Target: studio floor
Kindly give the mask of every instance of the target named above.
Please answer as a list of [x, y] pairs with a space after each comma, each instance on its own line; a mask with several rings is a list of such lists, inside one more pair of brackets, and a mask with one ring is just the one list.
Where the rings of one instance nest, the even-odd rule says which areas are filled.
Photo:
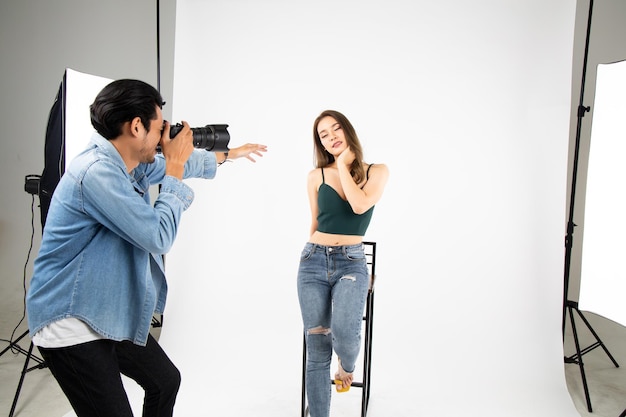
[[[600, 337], [611, 354], [621, 366], [616, 368], [601, 348], [597, 348], [583, 355], [585, 372], [591, 398], [592, 412], [588, 412], [579, 365], [574, 364], [564, 364], [567, 385], [574, 404], [582, 417], [618, 417], [626, 408], [626, 327], [589, 312], [582, 312]], [[14, 413], [14, 417], [63, 417], [72, 415], [71, 408], [55, 381], [47, 369], [35, 369], [26, 374]], [[25, 355], [8, 351], [0, 357], [0, 414], [9, 415], [25, 359]], [[581, 321], [577, 326], [582, 348], [594, 343], [593, 337]], [[565, 351], [568, 356], [576, 351], [572, 340], [571, 329], [567, 326]], [[26, 336], [19, 345], [28, 350], [29, 340]], [[0, 346], [3, 350], [8, 345], [3, 341]], [[374, 390], [372, 397], [374, 402], [376, 394]], [[354, 416], [359, 415], [356, 409]]]

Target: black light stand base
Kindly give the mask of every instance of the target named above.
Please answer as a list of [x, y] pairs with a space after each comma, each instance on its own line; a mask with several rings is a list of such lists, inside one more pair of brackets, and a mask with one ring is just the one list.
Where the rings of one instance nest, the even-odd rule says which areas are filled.
[[[578, 364], [580, 369], [586, 402], [588, 411], [592, 413], [592, 407], [582, 357], [586, 354], [598, 347], [601, 347], [615, 366], [615, 367], [619, 367], [618, 363], [615, 360], [583, 314], [578, 307], [578, 303], [573, 301], [568, 300], [566, 304], [566, 312], [569, 313], [570, 319], [576, 350], [575, 354], [565, 358], [565, 363], [571, 363]], [[582, 320], [588, 329], [595, 338], [596, 342], [581, 350], [573, 312], [575, 311]], [[619, 417], [626, 417], [624, 414]]]
[[18, 344], [19, 341], [25, 337], [28, 333], [28, 331], [26, 331], [14, 341], [10, 342], [9, 346], [8, 346], [3, 350], [0, 352], [0, 356], [3, 356], [2, 355], [10, 350], [12, 351], [16, 351], [22, 354], [27, 355], [28, 352], [20, 346]]
[[[28, 351], [16, 344], [28, 334], [27, 330], [0, 353], [0, 356], [11, 349], [16, 351], [26, 356], [24, 364], [14, 398], [10, 412], [8, 417], [13, 417], [19, 396], [24, 380], [26, 373], [36, 369], [42, 369], [47, 367], [45, 361], [32, 353], [34, 345], [31, 341]], [[28, 367], [30, 360], [36, 363], [33, 367]]]

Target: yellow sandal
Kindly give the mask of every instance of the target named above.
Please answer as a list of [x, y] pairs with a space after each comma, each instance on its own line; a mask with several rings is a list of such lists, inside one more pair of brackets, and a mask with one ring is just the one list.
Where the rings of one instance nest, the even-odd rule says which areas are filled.
[[337, 392], [339, 393], [348, 392], [350, 388], [350, 385], [346, 385], [346, 386], [343, 385], [343, 381], [340, 379], [335, 379], [334, 381], [336, 389]]

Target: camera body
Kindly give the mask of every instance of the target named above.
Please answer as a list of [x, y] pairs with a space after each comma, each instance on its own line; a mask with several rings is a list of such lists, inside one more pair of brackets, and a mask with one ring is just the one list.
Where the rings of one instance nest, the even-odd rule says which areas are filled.
[[[230, 140], [230, 136], [227, 130], [228, 126], [227, 124], [209, 124], [203, 127], [191, 128], [193, 135], [193, 144], [195, 148], [199, 148], [214, 152], [228, 152], [229, 150], [228, 145]], [[174, 139], [177, 134], [182, 130], [183, 126], [180, 122], [170, 127], [170, 138]]]

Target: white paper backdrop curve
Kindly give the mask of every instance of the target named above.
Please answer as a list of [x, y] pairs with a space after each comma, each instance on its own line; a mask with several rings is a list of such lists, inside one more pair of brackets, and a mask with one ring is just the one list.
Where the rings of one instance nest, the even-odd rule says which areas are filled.
[[[270, 152], [254, 165], [242, 159], [221, 167], [214, 181], [190, 181], [197, 197], [182, 219], [177, 242], [166, 260], [170, 290], [161, 342], [184, 375], [176, 411], [183, 416], [293, 416], [300, 411], [301, 325], [294, 281], [300, 252], [308, 237], [309, 215], [304, 181], [313, 161], [311, 132], [313, 119], [326, 107], [340, 110], [350, 118], [361, 138], [367, 162], [388, 164], [392, 176], [365, 239], [378, 241], [378, 280], [370, 416], [456, 415], [527, 417], [577, 416], [565, 384], [561, 333], [563, 237], [575, 5], [572, 1], [443, 1], [331, 2], [179, 0], [177, 4], [175, 75], [173, 115], [197, 127], [210, 123], [229, 123], [232, 147], [248, 142], [267, 143]], [[350, 395], [332, 398], [334, 415], [355, 415], [359, 407], [357, 388]]]

